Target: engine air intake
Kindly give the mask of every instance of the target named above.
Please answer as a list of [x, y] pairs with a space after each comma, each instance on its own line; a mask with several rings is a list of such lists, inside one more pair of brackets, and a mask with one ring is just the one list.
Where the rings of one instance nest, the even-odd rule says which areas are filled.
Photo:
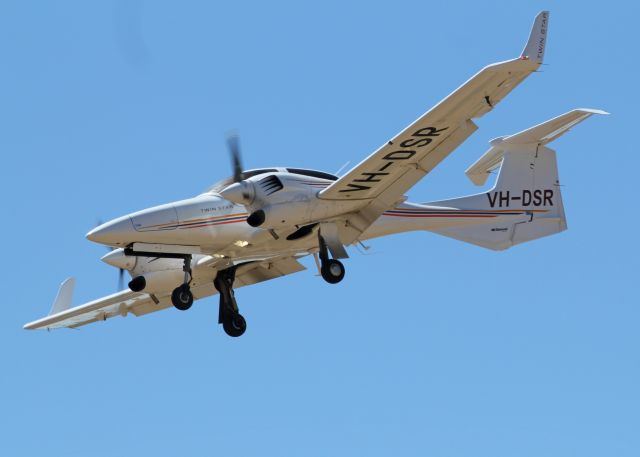
[[266, 196], [270, 195], [278, 191], [283, 189], [284, 186], [278, 177], [274, 175], [269, 176], [264, 178], [259, 181], [258, 180], [258, 184]]

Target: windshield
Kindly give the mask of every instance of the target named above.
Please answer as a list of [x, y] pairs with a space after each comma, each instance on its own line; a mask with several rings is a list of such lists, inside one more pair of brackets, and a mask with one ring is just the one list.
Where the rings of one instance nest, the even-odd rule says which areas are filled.
[[[315, 170], [294, 168], [280, 169], [280, 170], [273, 168], [266, 168], [262, 169], [258, 169], [248, 170], [243, 172], [243, 180], [260, 174], [269, 173], [273, 173], [285, 170], [290, 173], [311, 177], [333, 181], [338, 180], [338, 177], [332, 174], [327, 173]], [[205, 190], [206, 193], [214, 192], [218, 192], [233, 183], [233, 177], [228, 177], [217, 182]]]
[[334, 181], [338, 180], [337, 176], [327, 173], [319, 171], [306, 169], [291, 168], [287, 168], [287, 171], [291, 173], [307, 176]]
[[[218, 192], [228, 186], [233, 182], [233, 177], [228, 177], [224, 179], [217, 182], [208, 188], [205, 192]], [[248, 170], [243, 172], [243, 179], [249, 178], [256, 175], [266, 173], [277, 172], [277, 169], [269, 168], [264, 169], [260, 169]]]

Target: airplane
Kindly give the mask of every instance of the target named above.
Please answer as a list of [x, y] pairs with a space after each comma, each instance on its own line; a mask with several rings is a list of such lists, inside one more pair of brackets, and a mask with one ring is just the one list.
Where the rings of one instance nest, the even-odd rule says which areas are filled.
[[126, 290], [71, 308], [75, 278], [64, 280], [48, 316], [24, 325], [25, 329], [73, 328], [118, 316], [143, 315], [168, 308], [188, 310], [196, 300], [219, 293], [218, 322], [231, 338], [244, 335], [247, 325], [237, 306], [234, 289], [305, 270], [299, 259], [311, 254], [323, 280], [333, 285], [343, 280], [346, 269], [340, 260], [349, 257], [345, 247], [378, 237], [422, 229], [496, 251], [563, 231], [567, 228], [559, 184], [555, 151], [545, 146], [591, 115], [608, 113], [599, 110], [577, 109], [515, 134], [491, 140], [490, 149], [465, 172], [474, 185], [484, 185], [490, 173], [500, 170], [493, 189], [474, 195], [422, 204], [408, 202], [405, 193], [478, 129], [473, 120], [483, 116], [543, 63], [550, 12], [544, 11], [536, 16], [530, 36], [520, 57], [487, 66], [352, 169], [340, 176], [316, 170], [277, 167], [243, 170], [237, 136], [228, 138], [234, 175], [215, 184], [198, 196], [131, 213], [100, 225], [85, 235], [88, 240], [113, 248], [101, 260], [132, 275]]

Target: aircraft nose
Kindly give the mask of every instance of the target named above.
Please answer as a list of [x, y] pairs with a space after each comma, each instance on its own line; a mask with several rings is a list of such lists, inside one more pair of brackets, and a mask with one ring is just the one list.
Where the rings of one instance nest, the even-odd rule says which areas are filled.
[[86, 236], [87, 239], [94, 242], [111, 246], [122, 246], [128, 244], [132, 235], [135, 231], [133, 225], [129, 216], [124, 216], [105, 223], [91, 230]]

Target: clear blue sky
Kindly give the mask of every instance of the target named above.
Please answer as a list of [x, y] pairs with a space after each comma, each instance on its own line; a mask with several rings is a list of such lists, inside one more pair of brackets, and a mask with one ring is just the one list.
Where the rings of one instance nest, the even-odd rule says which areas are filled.
[[[0, 455], [11, 456], [217, 455], [222, 456], [640, 456], [640, 310], [638, 306], [637, 184], [638, 168], [638, 7], [636, 2], [360, 2], [177, 2], [121, 1], [4, 1], [0, 7], [0, 138], [3, 217], [2, 318], [0, 322]], [[463, 173], [494, 137], [518, 131], [576, 107], [602, 108], [614, 114], [590, 119], [555, 143], [570, 230], [499, 254], [428, 233], [412, 233], [372, 241], [368, 256], [351, 249], [346, 279], [336, 287], [325, 283], [312, 270], [237, 291], [249, 327], [244, 337], [231, 340], [217, 324], [217, 298], [204, 299], [185, 314], [172, 309], [142, 318], [115, 319], [74, 331], [26, 332], [21, 325], [47, 313], [60, 282], [69, 275], [77, 276], [76, 304], [114, 292], [117, 272], [98, 260], [106, 251], [83, 237], [97, 222], [153, 205], [192, 196], [230, 172], [224, 136], [230, 128], [240, 131], [246, 167], [295, 166], [336, 171], [346, 160], [359, 161], [486, 64], [519, 56], [536, 12], [551, 9], [547, 64], [479, 122], [480, 129], [410, 193], [412, 200], [425, 201], [476, 192]]]

